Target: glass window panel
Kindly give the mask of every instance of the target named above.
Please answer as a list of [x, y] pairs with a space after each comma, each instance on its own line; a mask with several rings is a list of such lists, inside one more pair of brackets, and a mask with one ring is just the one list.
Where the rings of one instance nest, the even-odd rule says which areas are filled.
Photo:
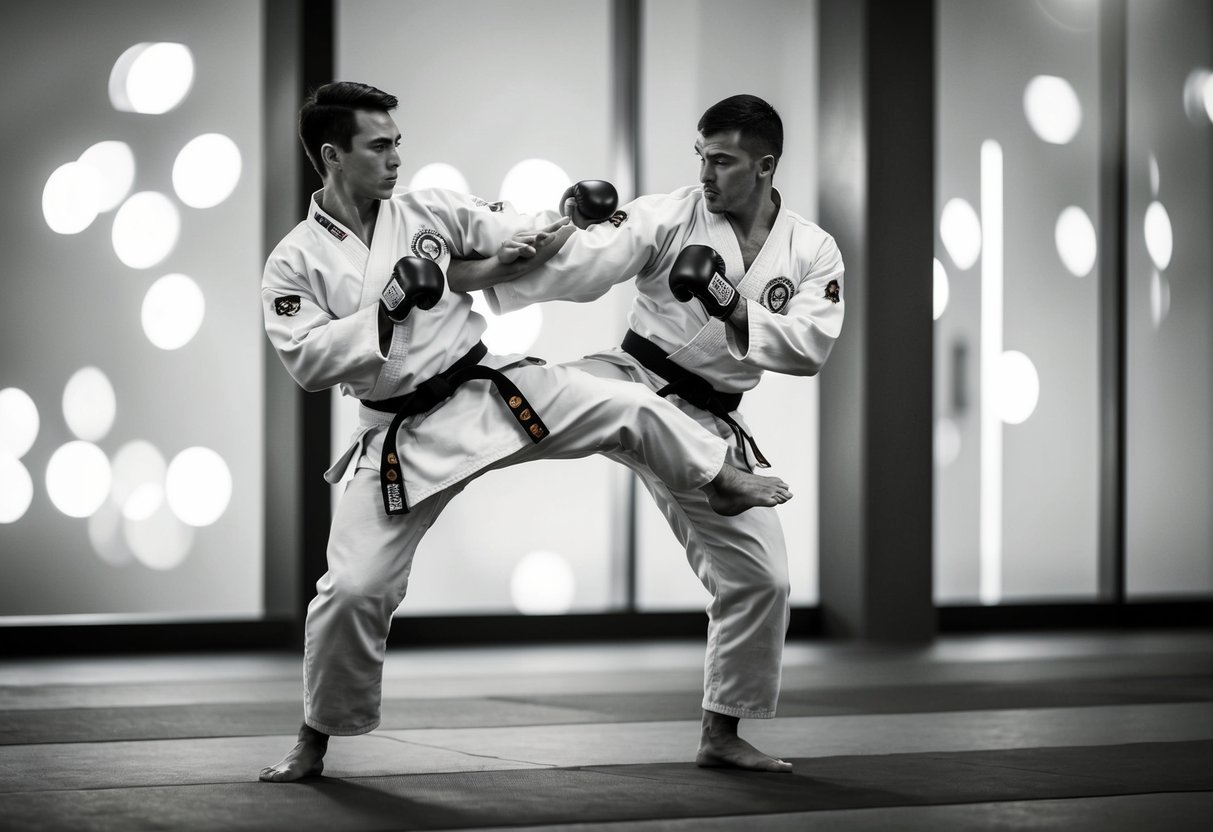
[[[506, 175], [518, 162], [538, 158], [558, 164], [572, 180], [609, 177], [610, 93], [610, 5], [596, 2], [439, 0], [403, 4], [389, 0], [346, 0], [337, 4], [337, 75], [369, 83], [397, 95], [402, 103], [394, 115], [403, 134], [401, 182], [407, 182], [429, 165], [443, 164], [457, 169], [472, 193], [491, 201], [499, 198]], [[532, 567], [546, 561], [525, 558], [536, 551], [558, 553], [555, 571], [572, 578], [571, 612], [597, 611], [620, 606], [623, 598], [619, 574], [628, 519], [620, 497], [625, 470], [598, 457], [585, 460], [532, 463], [485, 475], [452, 502], [419, 547], [402, 615], [515, 612], [514, 579], [524, 585]], [[553, 361], [571, 360], [619, 341], [626, 307], [615, 291], [592, 304], [543, 304], [539, 339], [526, 352]], [[349, 433], [348, 402], [339, 405], [335, 444], [343, 448]]]
[[1127, 591], [1130, 598], [1206, 594], [1213, 590], [1213, 389], [1213, 283], [1210, 279], [1213, 243], [1213, 84], [1207, 80], [1213, 72], [1213, 3], [1161, 1], [1128, 4], [1128, 156], [1127, 499]]
[[1099, 87], [1097, 5], [1049, 0], [1009, 3], [992, 0], [942, 0], [938, 7], [937, 257], [947, 285], [947, 303], [936, 320], [936, 394], [935, 595], [937, 602], [988, 603], [1023, 600], [1093, 599], [1097, 589], [1098, 291], [1093, 230], [1098, 227]]
[[[22, 150], [8, 156], [0, 223], [5, 230], [6, 298], [0, 309], [0, 390], [23, 392], [0, 394], [0, 549], [4, 554], [0, 616], [91, 615], [161, 619], [256, 618], [263, 614], [262, 327], [254, 289], [262, 268], [261, 121], [261, 15], [258, 5], [235, 0], [190, 5], [136, 0], [124, 4], [14, 4], [6, 8], [0, 43], [11, 79], [0, 92], [5, 111], [22, 114], [0, 124], [5, 146]], [[116, 61], [150, 34], [174, 47], [141, 50], [119, 95], [132, 108], [171, 109], [162, 115], [118, 111], [105, 86]], [[51, 176], [68, 162], [88, 165], [98, 159], [91, 182], [105, 187], [91, 215], [78, 211], [87, 197], [80, 178]], [[116, 239], [128, 219], [135, 234], [133, 249]], [[193, 151], [208, 144], [234, 167]], [[184, 153], [186, 143], [205, 134], [222, 134]], [[190, 181], [224, 185], [200, 195]], [[141, 220], [140, 202], [155, 209]]]
[[[778, 0], [739, 4], [718, 0], [669, 0], [643, 4], [641, 192], [660, 193], [697, 183], [696, 125], [705, 108], [728, 96], [746, 92], [765, 98], [779, 111], [785, 127], [785, 145], [775, 182], [788, 207], [812, 221], [816, 215], [816, 69], [817, 4]], [[747, 394], [741, 407], [762, 449], [775, 466], [771, 472], [789, 482], [796, 498], [779, 510], [787, 541], [793, 605], [817, 603], [817, 380], [767, 375], [755, 390]], [[641, 610], [701, 609], [709, 597], [687, 565], [685, 555], [647, 493], [640, 487], [637, 496], [637, 601]], [[725, 60], [726, 55], [763, 55], [765, 60]]]

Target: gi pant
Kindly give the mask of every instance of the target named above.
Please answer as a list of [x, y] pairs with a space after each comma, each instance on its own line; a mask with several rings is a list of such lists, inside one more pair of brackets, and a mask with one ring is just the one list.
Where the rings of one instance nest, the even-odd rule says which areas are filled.
[[[595, 453], [607, 455], [672, 486], [680, 494], [690, 494], [713, 479], [723, 466], [729, 445], [714, 431], [702, 431], [679, 409], [636, 384], [598, 377], [567, 367], [520, 364], [502, 370], [525, 394], [550, 430], [549, 435], [419, 502], [403, 515], [387, 516], [383, 507], [378, 470], [383, 437], [390, 416], [362, 407], [362, 419], [377, 428], [367, 435], [355, 474], [335, 511], [327, 551], [328, 571], [317, 583], [317, 595], [309, 605], [305, 628], [305, 723], [328, 735], [356, 735], [373, 730], [380, 722], [382, 671], [387, 637], [393, 614], [404, 598], [416, 547], [446, 505], [468, 482], [488, 470], [537, 459], [584, 457]], [[471, 450], [479, 437], [474, 425], [452, 425], [453, 430], [464, 432]], [[442, 408], [423, 418], [441, 418]], [[502, 403], [502, 418], [511, 418]], [[483, 395], [497, 396], [486, 388]]]
[[[790, 616], [787, 556], [783, 531], [774, 508], [754, 507], [734, 516], [723, 516], [712, 510], [703, 492], [662, 481], [651, 468], [618, 458], [634, 470], [656, 502], [686, 553], [688, 562], [712, 597], [706, 609], [709, 618], [702, 708], [740, 718], [773, 718], [781, 684], [782, 653]], [[666, 383], [641, 365], [633, 356], [617, 348], [565, 364], [605, 378], [631, 380], [656, 391]], [[668, 399], [705, 428], [730, 442], [727, 462], [744, 470], [747, 466], [730, 427], [708, 412], [673, 395]]]

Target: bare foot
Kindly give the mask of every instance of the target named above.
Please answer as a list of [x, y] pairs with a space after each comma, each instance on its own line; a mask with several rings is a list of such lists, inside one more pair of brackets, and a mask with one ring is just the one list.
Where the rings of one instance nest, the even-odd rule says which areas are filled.
[[328, 736], [311, 728], [305, 724], [300, 728], [298, 744], [277, 764], [261, 769], [259, 780], [270, 782], [293, 782], [305, 777], [320, 775], [324, 769], [323, 758], [327, 750]]
[[778, 478], [758, 475], [743, 471], [726, 463], [714, 479], [701, 489], [707, 494], [709, 505], [720, 515], [735, 515], [756, 506], [776, 506], [788, 501], [793, 497], [786, 482]]
[[700, 767], [734, 767], [748, 770], [772, 772], [792, 772], [792, 764], [763, 753], [738, 736], [737, 731], [739, 719], [704, 710], [700, 744], [695, 763]]

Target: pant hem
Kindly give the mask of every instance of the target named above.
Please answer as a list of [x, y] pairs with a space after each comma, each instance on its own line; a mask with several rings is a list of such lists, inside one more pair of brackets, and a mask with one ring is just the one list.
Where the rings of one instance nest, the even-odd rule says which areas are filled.
[[769, 719], [774, 718], [776, 712], [774, 708], [766, 709], [750, 709], [731, 706], [705, 700], [702, 704], [703, 709], [728, 716], [751, 719]]
[[361, 726], [350, 728], [340, 728], [327, 725], [309, 717], [305, 717], [304, 722], [310, 727], [319, 732], [332, 736], [354, 736], [368, 733], [378, 727], [381, 720], [378, 718]]

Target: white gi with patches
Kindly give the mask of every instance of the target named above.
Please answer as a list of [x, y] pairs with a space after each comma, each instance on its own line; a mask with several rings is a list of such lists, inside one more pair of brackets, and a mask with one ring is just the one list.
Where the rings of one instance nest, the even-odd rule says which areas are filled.
[[[630, 328], [664, 350], [673, 362], [701, 377], [722, 393], [740, 393], [754, 388], [764, 371], [811, 376], [822, 368], [841, 329], [844, 307], [842, 296], [843, 261], [831, 235], [780, 205], [771, 233], [747, 271], [735, 233], [725, 216], [707, 211], [700, 187], [688, 187], [666, 195], [645, 196], [627, 204], [610, 220], [574, 234], [558, 255], [535, 271], [485, 291], [494, 312], [510, 312], [535, 302], [552, 300], [591, 301], [634, 275], [638, 293], [629, 315]], [[731, 518], [714, 513], [698, 491], [669, 487], [642, 466], [636, 469], [685, 549], [692, 568], [711, 594], [703, 708], [747, 719], [773, 717], [778, 697], [783, 646], [788, 620], [788, 580], [784, 537], [774, 509], [756, 507]], [[748, 329], [744, 336], [731, 325], [707, 315], [699, 301], [678, 302], [668, 288], [669, 271], [680, 250], [691, 244], [709, 245], [723, 257], [726, 275], [748, 301]], [[656, 390], [668, 383], [618, 347], [591, 355], [570, 365], [605, 377], [633, 380]], [[743, 467], [747, 462], [725, 422], [673, 395], [669, 399], [710, 430], [730, 441], [729, 462]], [[744, 420], [735, 412], [731, 416], [745, 429]]]
[[[397, 438], [410, 512], [388, 517], [379, 490], [380, 455], [391, 414], [361, 406], [359, 429], [325, 478], [335, 483], [352, 464], [356, 471], [335, 513], [327, 551], [328, 568], [309, 607], [305, 634], [305, 722], [328, 735], [361, 734], [378, 726], [383, 655], [391, 618], [404, 597], [416, 545], [449, 500], [471, 479], [488, 470], [533, 459], [582, 457], [596, 452], [656, 471], [676, 487], [694, 490], [711, 481], [723, 465], [728, 443], [698, 426], [675, 407], [632, 385], [523, 358], [488, 354], [480, 363], [502, 371], [526, 396], [551, 432], [540, 443], [532, 443], [488, 381], [470, 381], [429, 412], [406, 418]], [[398, 258], [408, 255], [427, 257], [446, 269], [452, 256], [489, 256], [516, 231], [533, 228], [536, 219], [450, 191], [435, 189], [398, 194], [380, 204], [371, 248], [312, 200], [307, 217], [270, 254], [262, 280], [262, 304], [266, 333], [293, 379], [310, 392], [338, 385], [344, 394], [375, 402], [408, 393], [464, 356], [479, 340], [487, 325], [466, 294], [447, 290], [432, 310], [415, 309], [395, 328], [387, 356], [380, 352], [378, 298]]]

